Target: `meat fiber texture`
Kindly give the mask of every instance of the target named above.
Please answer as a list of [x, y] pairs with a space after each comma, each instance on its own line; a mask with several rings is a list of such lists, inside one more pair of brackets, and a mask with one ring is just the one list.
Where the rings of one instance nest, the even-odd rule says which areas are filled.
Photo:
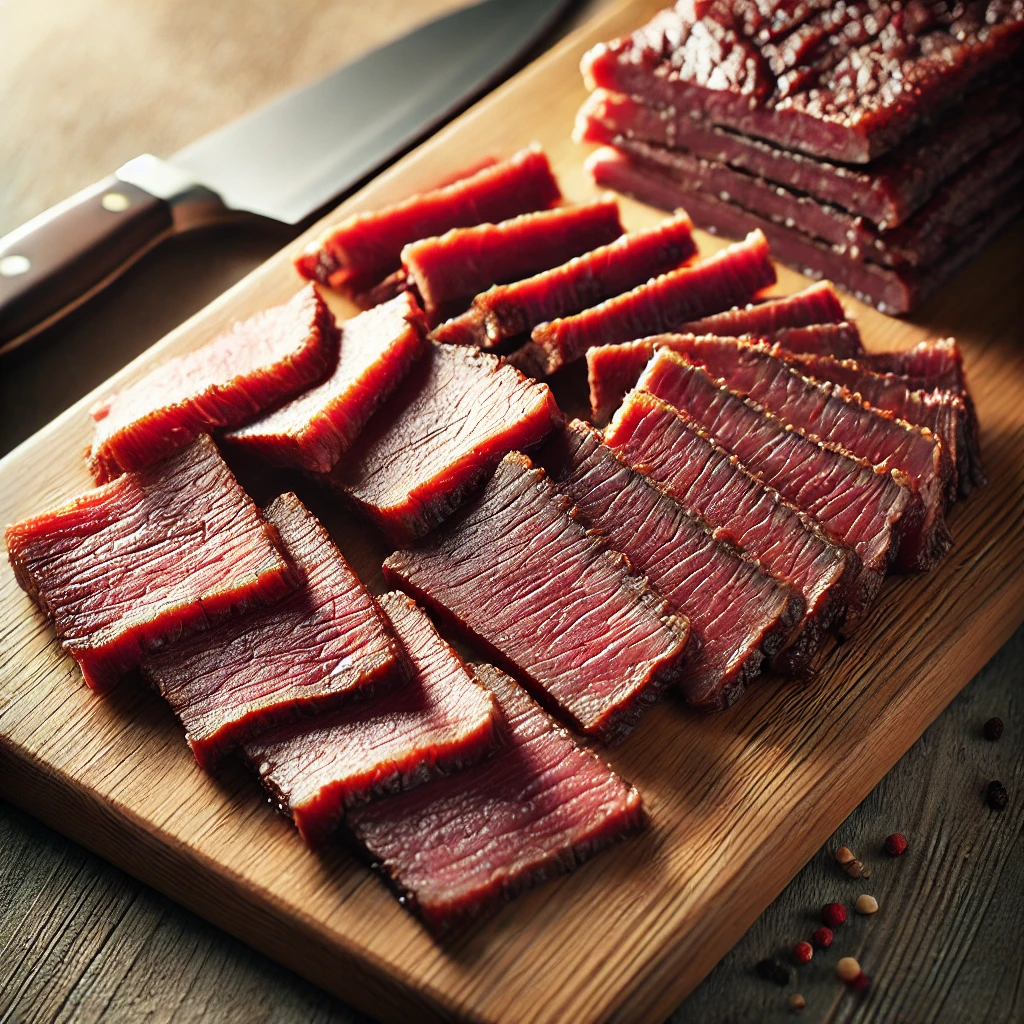
[[329, 472], [354, 442], [373, 412], [388, 398], [425, 350], [426, 321], [413, 295], [404, 292], [397, 297], [344, 323], [341, 327], [341, 346], [337, 366], [326, 380], [267, 415], [226, 435], [225, 440], [236, 447], [247, 449], [274, 464], [295, 466], [311, 472]]
[[338, 354], [338, 331], [331, 312], [311, 284], [284, 305], [270, 308], [238, 323], [201, 348], [165, 362], [131, 385], [107, 398], [91, 412], [97, 426], [88, 461], [96, 482], [102, 483], [124, 472], [142, 469], [202, 434], [218, 428], [238, 426], [279, 401], [292, 397], [329, 373]]
[[840, 4], [819, 0], [794, 5], [778, 0], [765, 4], [718, 0], [708, 3], [680, 0], [674, 8], [662, 11], [630, 36], [594, 47], [583, 57], [582, 70], [588, 89], [598, 87], [641, 98], [651, 104], [698, 112], [705, 121], [831, 160], [862, 165], [891, 150], [913, 130], [958, 99], [967, 87], [1019, 50], [1024, 13], [1020, 0], [995, 0], [968, 6], [944, 0], [905, 5], [893, 2]]
[[322, 712], [372, 687], [405, 679], [406, 669], [401, 650], [374, 601], [327, 534], [294, 494], [281, 495], [265, 511], [265, 519], [277, 530], [283, 552], [288, 559], [296, 589], [276, 604], [231, 617], [213, 628], [168, 644], [142, 660], [142, 672], [153, 682], [185, 728], [187, 741], [199, 766], [212, 772], [225, 754], [253, 736], [305, 714]]
[[445, 773], [461, 770], [480, 760], [494, 741], [498, 710], [492, 695], [474, 680], [461, 658], [438, 634], [426, 614], [402, 594], [388, 593], [378, 599], [383, 616], [398, 639], [411, 673], [409, 681], [393, 691], [348, 705], [337, 711], [257, 738], [246, 745], [245, 752], [274, 801], [291, 816], [305, 842], [317, 846], [337, 827], [347, 809], [377, 796], [410, 788]]
[[575, 315], [557, 319], [536, 327], [524, 357], [531, 364], [535, 361], [549, 374], [580, 357], [592, 346], [626, 341], [675, 329], [680, 323], [726, 310], [749, 299], [776, 281], [775, 269], [769, 257], [768, 243], [763, 234], [755, 231], [743, 241], [729, 246], [699, 263], [670, 272], [632, 290]]
[[276, 546], [274, 533], [234, 478], [211, 439], [205, 434], [161, 463], [137, 473], [127, 473], [56, 508], [5, 528], [6, 551], [19, 583], [53, 622], [59, 639], [80, 666], [88, 686], [100, 691], [110, 690], [123, 673], [137, 666], [147, 650], [178, 637], [189, 629], [202, 627], [230, 609], [283, 597], [292, 587], [288, 565]]
[[507, 676], [487, 664], [473, 666], [477, 678], [492, 690], [500, 705], [504, 721], [502, 746], [477, 768], [353, 810], [347, 820], [352, 834], [407, 908], [435, 933], [450, 931], [489, 915], [524, 889], [571, 870], [600, 849], [639, 830], [644, 820], [639, 793], [592, 753], [582, 748]]
[[672, 351], [658, 351], [637, 386], [652, 393], [701, 425], [723, 447], [736, 456], [745, 467], [804, 512], [813, 517], [834, 539], [855, 551], [862, 561], [851, 605], [851, 619], [859, 619], [876, 594], [904, 536], [915, 534], [923, 514], [913, 492], [894, 475], [826, 446], [790, 426], [764, 408], [729, 391], [699, 367], [689, 364]]
[[[657, 346], [684, 350], [693, 334], [672, 334], [641, 338], [636, 341], [590, 347], [587, 352], [588, 377], [591, 411], [595, 423], [603, 423], [609, 418], [624, 396], [636, 383]], [[777, 343], [791, 351], [821, 350], [846, 354], [860, 349], [859, 334], [854, 326], [825, 324], [802, 328], [781, 328], [770, 333], [758, 332], [753, 337]]]
[[491, 348], [530, 333], [539, 324], [576, 313], [638, 286], [687, 262], [696, 253], [690, 218], [682, 211], [653, 227], [628, 234], [607, 245], [599, 247], [556, 268], [508, 285], [498, 285], [476, 296], [467, 312], [440, 325], [431, 336], [438, 341]]
[[718, 541], [704, 521], [681, 506], [601, 443], [600, 435], [586, 424], [576, 420], [547, 443], [538, 454], [561, 493], [572, 499], [579, 517], [625, 555], [633, 569], [644, 574], [670, 605], [689, 619], [698, 646], [689, 655], [677, 686], [690, 704], [705, 710], [720, 710], [734, 702], [760, 670], [764, 659], [788, 645], [803, 614], [803, 599], [764, 573], [759, 565]]
[[807, 376], [841, 385], [875, 408], [889, 413], [909, 423], [929, 429], [942, 443], [943, 472], [949, 475], [960, 497], [966, 498], [974, 487], [984, 483], [984, 475], [980, 468], [973, 465], [970, 439], [972, 427], [967, 407], [961, 396], [945, 392], [910, 390], [902, 380], [866, 369], [854, 360], [841, 360], [830, 356], [796, 353], [776, 352]]
[[338, 289], [362, 291], [401, 268], [401, 250], [409, 243], [456, 228], [488, 222], [495, 222], [549, 207], [562, 196], [547, 159], [538, 145], [517, 152], [507, 161], [488, 166], [474, 174], [376, 211], [354, 214], [306, 248], [294, 262], [300, 275]]
[[712, 334], [727, 336], [763, 336], [784, 327], [799, 327], [842, 322], [846, 319], [845, 312], [831, 282], [823, 280], [793, 294], [733, 309], [678, 326], [679, 333]]
[[512, 453], [503, 459], [484, 491], [428, 545], [392, 554], [383, 564], [385, 579], [404, 588], [510, 668], [537, 696], [583, 732], [612, 742], [624, 736], [666, 687], [680, 679], [689, 631], [688, 620], [673, 613], [642, 577], [630, 573], [622, 555], [603, 546], [571, 512], [571, 501], [557, 492], [550, 478], [521, 453]]
[[698, 157], [722, 163], [865, 218], [879, 230], [885, 231], [906, 221], [930, 199], [939, 186], [985, 150], [1023, 126], [1020, 81], [1001, 86], [995, 84], [1006, 77], [1006, 68], [994, 70], [991, 84], [978, 85], [954, 108], [935, 123], [923, 125], [886, 155], [864, 167], [830, 163], [695, 119], [688, 108], [650, 106], [639, 99], [599, 89], [590, 94], [578, 113], [574, 137], [578, 142], [616, 143], [620, 137], [688, 151]]
[[757, 560], [763, 569], [803, 598], [805, 614], [790, 644], [772, 657], [771, 669], [783, 675], [805, 675], [827, 629], [843, 619], [861, 569], [858, 555], [833, 541], [815, 521], [749, 472], [739, 459], [717, 444], [696, 422], [649, 393], [640, 390], [629, 395], [605, 433], [605, 443], [636, 470], [645, 474], [680, 504], [703, 518], [719, 540], [733, 544]]
[[372, 520], [395, 545], [408, 544], [443, 522], [509, 451], [527, 449], [539, 443], [563, 419], [549, 387], [528, 379], [497, 357], [472, 348], [435, 344], [370, 422], [350, 454], [324, 481]]
[[758, 229], [770, 242], [775, 257], [814, 278], [829, 278], [849, 293], [887, 314], [909, 313], [945, 284], [1007, 226], [1024, 206], [1019, 189], [1012, 188], [996, 197], [987, 211], [976, 218], [961, 233], [958, 242], [928, 267], [891, 268], [853, 258], [807, 235], [704, 192], [688, 192], [660, 170], [639, 166], [613, 147], [606, 146], [592, 153], [585, 165], [596, 184], [633, 196], [643, 202], [672, 211], [684, 204], [696, 224], [712, 232], [734, 237]]
[[401, 256], [408, 280], [420, 297], [429, 322], [434, 326], [456, 309], [461, 312], [470, 299], [496, 284], [519, 280], [527, 276], [559, 266], [574, 257], [611, 242], [623, 233], [616, 199], [608, 196], [585, 203], [525, 214], [499, 223], [486, 223], [466, 228], [456, 228], [442, 235], [423, 239], [404, 246]]
[[[896, 567], [905, 571], [921, 571], [932, 567], [952, 543], [943, 517], [949, 483], [942, 475], [941, 443], [930, 433], [867, 406], [841, 386], [812, 381], [760, 346], [732, 339], [696, 339], [681, 346], [689, 360], [704, 366], [712, 377], [721, 379], [730, 390], [751, 400], [786, 423], [837, 454], [850, 454], [908, 486], [917, 498], [923, 515], [902, 522]], [[743, 459], [743, 452], [726, 445]], [[883, 502], [881, 508], [886, 512], [891, 506]], [[866, 566], [872, 563], [862, 554]]]

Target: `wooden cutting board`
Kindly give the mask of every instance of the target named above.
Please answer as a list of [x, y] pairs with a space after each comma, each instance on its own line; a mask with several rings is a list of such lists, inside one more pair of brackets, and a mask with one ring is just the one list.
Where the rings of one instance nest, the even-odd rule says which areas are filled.
[[[378, 1019], [456, 1018], [518, 1021], [661, 1020], [680, 1002], [1024, 618], [1024, 349], [1021, 342], [1020, 227], [998, 242], [912, 323], [891, 320], [851, 302], [869, 349], [904, 347], [937, 334], [955, 334], [962, 344], [982, 426], [982, 447], [991, 484], [951, 514], [955, 547], [931, 575], [891, 579], [855, 637], [834, 649], [811, 685], [763, 678], [729, 712], [706, 718], [668, 700], [650, 712], [628, 742], [608, 755], [616, 768], [640, 788], [652, 820], [645, 834], [602, 854], [571, 876], [546, 883], [455, 941], [438, 945], [341, 846], [315, 855], [262, 799], [255, 781], [239, 768], [214, 781], [195, 768], [176, 722], [157, 698], [130, 680], [105, 700], [90, 693], [4, 561], [0, 573], [0, 793], [53, 827]], [[570, 199], [594, 194], [582, 171], [583, 152], [568, 139], [583, 94], [577, 62], [588, 45], [636, 27], [653, 7], [649, 3], [614, 10], [567, 40], [341, 206], [324, 223], [403, 197], [490, 152], [505, 154], [535, 139], [545, 145]], [[87, 410], [100, 392], [89, 396], [0, 462], [0, 523], [11, 522], [85, 490], [90, 484], [81, 455], [91, 435]], [[300, 286], [290, 261], [302, 238], [122, 371], [102, 391], [132, 380], [170, 355], [201, 344], [232, 321], [288, 297]], [[258, 500], [296, 486], [329, 527], [364, 579], [379, 589], [384, 543], [292, 476], [238, 464], [239, 474]], [[624, 219], [631, 229], [655, 222], [661, 214], [624, 200]], [[807, 282], [782, 269], [779, 292], [793, 291]], [[722, 244], [701, 234], [702, 253]]]

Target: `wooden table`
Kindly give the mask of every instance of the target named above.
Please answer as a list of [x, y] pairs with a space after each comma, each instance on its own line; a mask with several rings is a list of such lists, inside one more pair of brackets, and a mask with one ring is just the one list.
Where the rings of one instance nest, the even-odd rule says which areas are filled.
[[[1020, 858], [1024, 813], [1024, 747], [1020, 684], [1024, 676], [1023, 628], [915, 745], [672, 1018], [679, 1021], [789, 1020], [788, 993], [804, 993], [808, 1020], [1009, 1021], [1024, 1018], [1024, 864]], [[0, 5], [0, 234], [142, 150], [166, 155], [198, 134], [453, 4], [448, 0], [408, 5], [382, 0], [371, 6], [318, 1], [209, 4], [191, 0], [145, 6], [122, 0], [67, 0], [59, 5]], [[354, 1012], [7, 805], [0, 804], [0, 1020], [252, 1019], [348, 1021], [361, 1019]], [[147, 258], [107, 294], [0, 369], [0, 454], [8, 450], [279, 248], [290, 232], [255, 226], [180, 240]], [[835, 898], [851, 902], [861, 890], [878, 896], [881, 911], [845, 925], [829, 954], [821, 954], [783, 989], [757, 978], [752, 968], [764, 956], [787, 960], [791, 944], [815, 930], [820, 905]], [[867, 999], [844, 995], [832, 971], [838, 956], [856, 954], [876, 984]], [[841, 873], [830, 854], [840, 844], [850, 845], [873, 870], [870, 881], [853, 882]], [[1001, 815], [984, 808], [982, 788], [990, 778], [1000, 778], [1010, 791], [1011, 806]], [[892, 830], [906, 833], [911, 847], [900, 861], [881, 853], [881, 842]], [[993, 714], [1007, 721], [1006, 735], [995, 745], [983, 739], [980, 725]], [[575, 15], [578, 20], [601, 6], [590, 2]]]

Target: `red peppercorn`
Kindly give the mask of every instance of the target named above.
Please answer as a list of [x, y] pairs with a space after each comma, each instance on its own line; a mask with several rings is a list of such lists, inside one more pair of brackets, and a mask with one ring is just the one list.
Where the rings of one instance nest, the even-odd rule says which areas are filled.
[[813, 949], [810, 943], [803, 941], [799, 941], [794, 947], [792, 954], [793, 962], [799, 966], [807, 964], [813, 958]]
[[819, 948], [826, 949], [832, 944], [834, 937], [833, 931], [827, 927], [820, 927], [812, 936], [813, 941]]
[[888, 836], [885, 842], [885, 848], [888, 854], [895, 857], [903, 854], [907, 848], [907, 841], [903, 835], [897, 833]]
[[857, 992], [863, 993], [870, 987], [871, 979], [865, 974], [862, 972], [849, 983], [851, 988]]
[[825, 923], [828, 927], [834, 929], [844, 923], [847, 918], [847, 914], [845, 906], [840, 903], [831, 903], [823, 906], [822, 916]]

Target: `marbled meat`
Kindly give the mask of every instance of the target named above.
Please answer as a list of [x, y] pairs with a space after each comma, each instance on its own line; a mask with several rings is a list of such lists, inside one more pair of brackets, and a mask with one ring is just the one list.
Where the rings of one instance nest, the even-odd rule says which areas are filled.
[[498, 285], [477, 296], [467, 312], [440, 325], [431, 335], [437, 341], [492, 347], [529, 334], [539, 324], [576, 313], [638, 286], [685, 263], [696, 253], [689, 216], [682, 211], [653, 227], [630, 233], [556, 268], [508, 285]]
[[644, 820], [639, 794], [594, 754], [582, 748], [507, 676], [489, 665], [473, 666], [477, 678], [494, 692], [504, 719], [502, 746], [472, 771], [429, 783], [417, 789], [352, 810], [347, 821], [352, 833], [404, 904], [437, 934], [485, 917], [521, 891], [558, 873], [570, 871], [598, 850], [639, 830]]
[[536, 145], [515, 153], [509, 160], [486, 167], [472, 175], [379, 210], [354, 214], [308, 247], [294, 262], [301, 275], [339, 289], [362, 291], [400, 269], [403, 246], [422, 238], [437, 235], [453, 228], [498, 221], [550, 206], [562, 196], [545, 155]]
[[61, 506], [5, 528], [7, 554], [19, 583], [53, 622], [62, 645], [77, 661], [90, 688], [108, 691], [123, 673], [137, 666], [146, 651], [235, 607], [282, 598], [293, 586], [288, 566], [275, 544], [274, 533], [232, 475], [211, 439], [204, 434], [163, 462], [136, 473], [128, 473]]
[[378, 599], [381, 610], [400, 643], [411, 672], [409, 681], [397, 688], [250, 741], [244, 751], [277, 805], [291, 816], [302, 837], [311, 845], [320, 844], [337, 826], [348, 808], [378, 796], [413, 787], [437, 776], [462, 769], [480, 760], [494, 741], [498, 716], [495, 701], [487, 690], [476, 683], [459, 655], [441, 638], [424, 612], [403, 594], [387, 593]]
[[601, 442], [598, 432], [576, 420], [547, 442], [538, 455], [558, 489], [574, 501], [577, 515], [627, 557], [633, 569], [644, 574], [660, 595], [689, 620], [698, 646], [688, 656], [677, 686], [690, 704], [711, 711], [730, 706], [759, 672], [765, 658], [788, 646], [803, 615], [803, 600], [787, 587], [766, 575], [759, 565], [715, 538], [707, 523], [669, 497]]
[[226, 435], [225, 440], [236, 447], [244, 448], [277, 465], [291, 465], [314, 472], [329, 472], [344, 452], [348, 451], [376, 408], [390, 396], [425, 349], [426, 321], [413, 295], [404, 292], [392, 300], [360, 314], [341, 325], [341, 346], [338, 362], [332, 374], [324, 381], [267, 415]]
[[642, 577], [631, 573], [620, 554], [604, 547], [571, 512], [571, 501], [557, 492], [550, 478], [521, 453], [512, 453], [504, 458], [483, 492], [426, 545], [392, 554], [383, 564], [385, 579], [405, 589], [509, 667], [542, 700], [570, 720], [581, 732], [612, 742], [625, 735], [663, 690], [679, 678], [690, 627], [686, 619], [672, 612]]
[[125, 471], [142, 469], [203, 433], [244, 423], [279, 401], [293, 397], [328, 374], [337, 358], [339, 334], [332, 314], [312, 284], [283, 305], [267, 309], [234, 326], [200, 348], [162, 363], [136, 382], [104, 400], [91, 413], [97, 425], [88, 461], [96, 481], [102, 483]]
[[704, 519], [719, 539], [733, 544], [758, 560], [762, 568], [802, 597], [805, 615], [790, 645], [772, 657], [771, 668], [781, 674], [805, 675], [828, 627], [843, 620], [861, 570], [859, 556], [832, 540], [814, 520], [756, 477], [694, 420], [646, 391], [631, 392], [604, 433], [605, 443], [630, 465], [647, 476], [672, 497]]
[[265, 519], [277, 530], [283, 552], [288, 559], [296, 589], [275, 604], [233, 616], [211, 628], [166, 645], [142, 660], [142, 672], [153, 682], [185, 728], [187, 741], [199, 766], [212, 771], [225, 754], [253, 736], [304, 715], [326, 710], [357, 693], [406, 678], [406, 666], [401, 650], [374, 601], [327, 534], [294, 494], [281, 495], [264, 512]]
[[448, 517], [508, 451], [532, 447], [563, 419], [549, 387], [528, 379], [495, 356], [466, 347], [432, 344], [416, 368], [371, 420], [349, 455], [323, 480], [365, 514], [397, 545], [405, 544], [429, 531]]

